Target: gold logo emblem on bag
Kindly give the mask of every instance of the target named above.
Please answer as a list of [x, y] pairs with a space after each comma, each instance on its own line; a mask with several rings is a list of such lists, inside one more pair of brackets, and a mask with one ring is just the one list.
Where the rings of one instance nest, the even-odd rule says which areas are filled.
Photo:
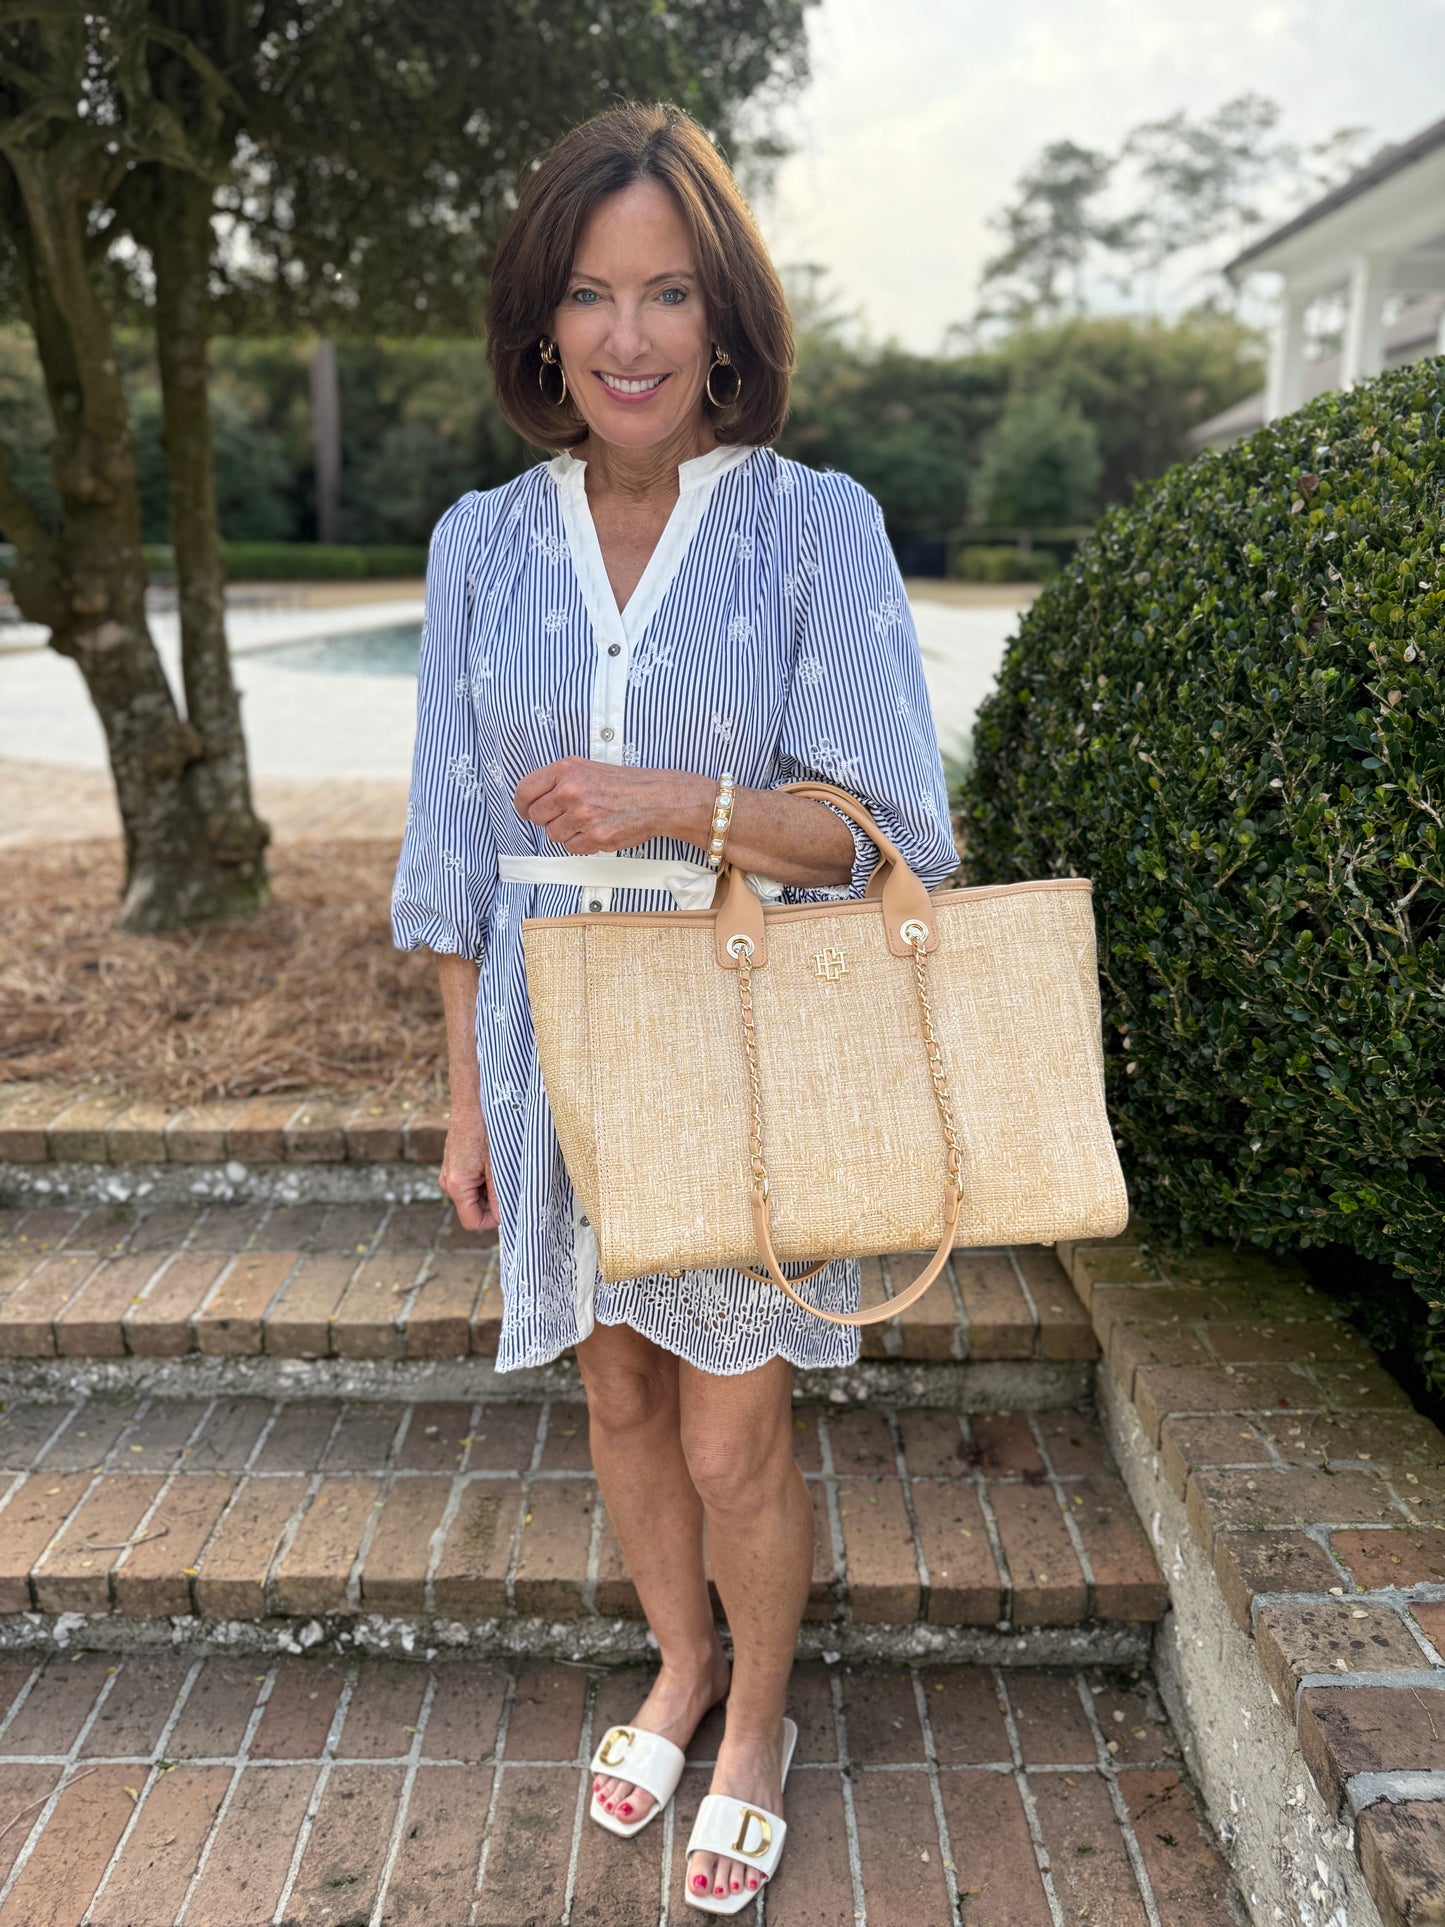
[[814, 955], [818, 977], [836, 982], [847, 970], [844, 953], [839, 949], [827, 946], [823, 951]]
[[[771, 1844], [771, 1830], [769, 1821], [765, 1815], [750, 1807], [742, 1807], [740, 1814], [740, 1823], [737, 1836], [729, 1852], [752, 1858], [760, 1857], [767, 1852]], [[756, 1847], [744, 1845], [750, 1822], [756, 1820], [761, 1831], [761, 1839]]]
[[621, 1764], [635, 1737], [634, 1730], [623, 1728], [615, 1728], [608, 1731], [598, 1755], [599, 1761], [603, 1766], [612, 1767]]

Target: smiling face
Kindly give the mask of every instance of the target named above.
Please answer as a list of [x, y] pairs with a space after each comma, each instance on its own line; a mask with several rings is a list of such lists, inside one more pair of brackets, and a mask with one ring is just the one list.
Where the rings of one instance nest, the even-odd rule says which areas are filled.
[[621, 447], [639, 449], [686, 438], [707, 426], [700, 399], [713, 357], [709, 324], [687, 228], [671, 192], [656, 180], [643, 179], [598, 201], [583, 228], [565, 293], [554, 314], [552, 328], [571, 397], [593, 437]]

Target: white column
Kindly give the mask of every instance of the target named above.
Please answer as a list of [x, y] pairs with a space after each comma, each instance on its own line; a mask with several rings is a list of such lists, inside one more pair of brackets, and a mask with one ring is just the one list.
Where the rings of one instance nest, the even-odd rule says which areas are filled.
[[1359, 381], [1379, 374], [1383, 367], [1383, 304], [1390, 286], [1392, 261], [1390, 256], [1362, 253], [1353, 258], [1350, 269], [1349, 298], [1341, 372], [1341, 387], [1349, 388]]
[[1272, 345], [1266, 392], [1266, 419], [1271, 421], [1298, 408], [1303, 403], [1304, 322], [1309, 296], [1286, 280], [1282, 290], [1279, 315]]

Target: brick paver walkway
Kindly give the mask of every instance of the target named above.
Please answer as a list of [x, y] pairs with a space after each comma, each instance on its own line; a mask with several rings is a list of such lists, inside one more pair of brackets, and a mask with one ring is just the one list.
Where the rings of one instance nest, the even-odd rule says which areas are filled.
[[[0, 1661], [0, 1927], [259, 1927], [268, 1922], [347, 1927], [679, 1927], [700, 1917], [682, 1902], [683, 1851], [722, 1724], [717, 1712], [700, 1729], [672, 1813], [625, 1842], [586, 1821], [586, 1763], [601, 1731], [636, 1712], [646, 1675], [569, 1666], [369, 1661], [129, 1658], [82, 1655]], [[801, 1737], [785, 1800], [790, 1836], [771, 1892], [740, 1918], [774, 1927], [1064, 1927], [1230, 1927], [1244, 1919], [1149, 1678], [1105, 1670], [859, 1669], [810, 1663], [796, 1668], [789, 1703]]]
[[[0, 1357], [242, 1355], [438, 1358], [495, 1353], [502, 1307], [494, 1233], [470, 1234], [457, 1227], [448, 1204], [366, 1204], [108, 1206], [0, 1211]], [[863, 1355], [934, 1359], [1092, 1361], [1099, 1351], [1084, 1311], [1056, 1259], [1043, 1247], [1020, 1247], [1017, 1251], [957, 1252], [943, 1281], [896, 1322], [863, 1333]], [[864, 1304], [881, 1303], [893, 1288], [892, 1260], [865, 1260]], [[436, 1142], [422, 1148], [440, 1157], [442, 1126], [435, 1124]], [[912, 1277], [917, 1260], [903, 1257], [899, 1276]]]
[[[0, 1611], [255, 1619], [271, 1615], [435, 1614], [466, 1619], [638, 1615], [638, 1603], [591, 1476], [585, 1406], [564, 1402], [97, 1398], [73, 1403], [18, 1402], [0, 1413]], [[1095, 1421], [1072, 1411], [994, 1413], [796, 1407], [795, 1448], [815, 1505], [815, 1566], [807, 1618], [844, 1626], [1040, 1627], [1158, 1620], [1168, 1600], [1154, 1557]]]

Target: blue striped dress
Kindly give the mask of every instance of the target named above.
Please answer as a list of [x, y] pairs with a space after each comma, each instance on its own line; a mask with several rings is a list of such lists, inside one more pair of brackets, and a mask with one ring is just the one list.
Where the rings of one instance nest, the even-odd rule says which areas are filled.
[[[523, 917], [572, 913], [583, 907], [578, 884], [502, 881], [497, 857], [566, 855], [512, 806], [515, 787], [533, 770], [567, 756], [733, 777], [747, 788], [822, 777], [862, 798], [930, 889], [955, 869], [946, 789], [914, 624], [877, 501], [843, 472], [812, 470], [763, 447], [724, 445], [679, 465], [679, 501], [625, 611], [611, 593], [585, 492], [585, 462], [565, 453], [494, 489], [467, 493], [439, 518], [429, 546], [411, 794], [391, 905], [394, 943], [477, 960], [476, 1056], [497, 1197], [504, 1311], [497, 1370], [543, 1365], [602, 1324], [625, 1323], [702, 1370], [734, 1375], [781, 1355], [799, 1366], [846, 1365], [858, 1358], [858, 1330], [809, 1318], [778, 1291], [727, 1268], [606, 1284], [597, 1271], [595, 1238], [569, 1183], [538, 1068], [519, 935]], [[873, 844], [856, 830], [852, 883], [832, 889], [762, 887], [791, 903], [861, 895], [876, 858]], [[803, 1289], [829, 1310], [857, 1307], [858, 1264], [840, 1259]], [[586, 905], [632, 912], [676, 907], [666, 890], [586, 888]], [[700, 863], [701, 850], [661, 836], [627, 854]]]

